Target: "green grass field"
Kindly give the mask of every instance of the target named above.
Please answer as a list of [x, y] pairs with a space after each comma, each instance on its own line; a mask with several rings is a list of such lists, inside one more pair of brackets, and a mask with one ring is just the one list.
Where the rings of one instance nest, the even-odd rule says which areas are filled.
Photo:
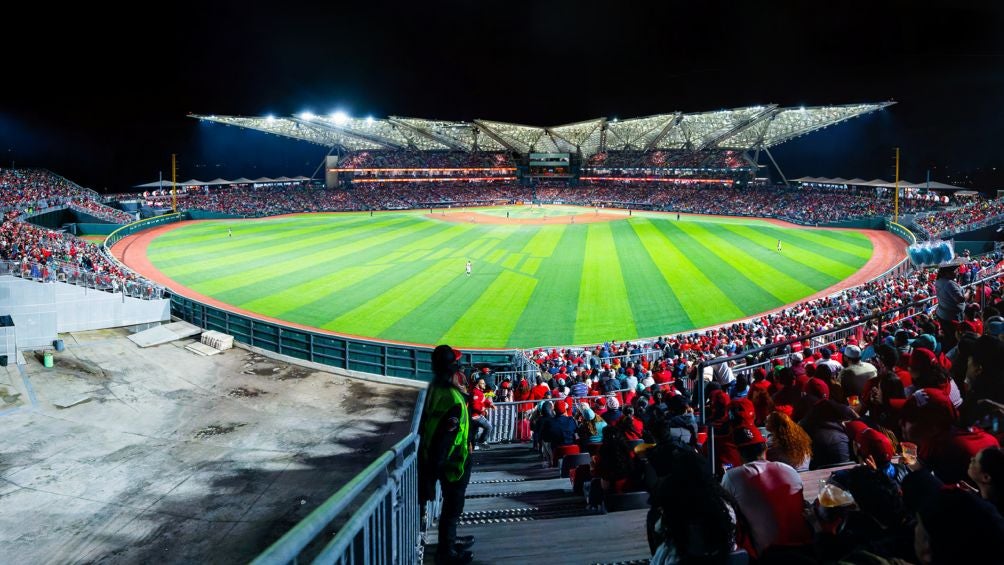
[[[509, 209], [513, 218], [554, 216], [552, 225], [495, 225], [480, 223], [453, 223], [424, 217], [422, 212], [367, 214], [316, 214], [272, 219], [201, 222], [168, 232], [152, 241], [147, 254], [154, 266], [179, 283], [231, 305], [292, 322], [355, 335], [429, 344], [444, 342], [463, 347], [522, 347], [589, 343], [663, 335], [751, 316], [798, 300], [840, 282], [861, 268], [873, 254], [870, 241], [862, 233], [781, 228], [762, 221], [692, 217], [677, 221], [674, 216], [639, 213], [610, 222], [569, 224], [570, 208], [513, 208]], [[505, 209], [483, 210], [504, 220]], [[473, 261], [473, 275], [465, 275], [465, 260]], [[775, 252], [778, 238], [783, 241], [783, 254]]]

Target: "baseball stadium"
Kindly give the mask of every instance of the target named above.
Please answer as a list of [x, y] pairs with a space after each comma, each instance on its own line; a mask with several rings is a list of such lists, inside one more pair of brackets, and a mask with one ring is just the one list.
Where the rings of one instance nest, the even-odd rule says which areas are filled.
[[[870, 280], [896, 267], [905, 258], [903, 240], [884, 230], [825, 227], [847, 222], [838, 209], [820, 210], [807, 200], [807, 213], [786, 219], [758, 211], [769, 196], [754, 187], [755, 155], [795, 137], [886, 107], [885, 103], [816, 108], [757, 107], [693, 114], [678, 113], [615, 121], [600, 119], [544, 129], [482, 120], [452, 124], [416, 119], [354, 120], [346, 116], [273, 118], [194, 117], [327, 144], [340, 154], [327, 158], [327, 185], [312, 204], [324, 212], [362, 208], [365, 212], [301, 214], [172, 223], [117, 242], [115, 249], [128, 267], [180, 294], [224, 308], [317, 331], [410, 344], [452, 343], [464, 348], [495, 349], [575, 345], [650, 338], [745, 320]], [[725, 205], [698, 201], [704, 198], [733, 200], [737, 197], [753, 200]], [[798, 207], [798, 193], [778, 195]]]
[[[483, 119], [357, 118], [344, 113], [248, 116], [189, 114], [203, 126], [314, 144], [320, 161], [313, 176], [197, 179], [156, 180], [117, 194], [100, 194], [46, 169], [0, 168], [0, 262], [7, 379], [0, 389], [13, 434], [0, 493], [9, 508], [36, 508], [37, 517], [0, 521], [26, 561], [330, 563], [764, 563], [837, 559], [854, 529], [856, 549], [868, 530], [890, 545], [914, 512], [926, 524], [940, 519], [934, 509], [906, 510], [922, 496], [1001, 522], [990, 475], [1000, 466], [998, 419], [1004, 407], [1001, 229], [1004, 201], [951, 184], [906, 179], [787, 177], [771, 150], [826, 128], [896, 110], [890, 102], [813, 106], [768, 105], [534, 126]], [[547, 532], [585, 532], [608, 543], [572, 554], [555, 550]], [[922, 473], [940, 486], [971, 479], [983, 494], [940, 495], [909, 482]], [[38, 523], [57, 524], [56, 533], [36, 531]]]

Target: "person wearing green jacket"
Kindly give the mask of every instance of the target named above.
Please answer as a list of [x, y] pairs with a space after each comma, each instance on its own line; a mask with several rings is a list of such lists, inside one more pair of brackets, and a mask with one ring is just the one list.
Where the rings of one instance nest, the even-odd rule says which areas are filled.
[[442, 496], [437, 554], [437, 564], [464, 564], [472, 562], [473, 554], [467, 549], [474, 544], [473, 536], [457, 537], [458, 520], [463, 511], [465, 495], [471, 472], [471, 446], [469, 433], [470, 415], [468, 410], [469, 396], [464, 385], [465, 379], [459, 367], [460, 353], [446, 345], [438, 345], [432, 353], [433, 379], [429, 386], [421, 422], [418, 461], [420, 504], [434, 499], [436, 483], [440, 483]]

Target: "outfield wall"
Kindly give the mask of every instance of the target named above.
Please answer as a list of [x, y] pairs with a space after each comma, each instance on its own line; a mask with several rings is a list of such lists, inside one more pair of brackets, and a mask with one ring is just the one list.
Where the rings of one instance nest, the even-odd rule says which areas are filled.
[[[236, 341], [271, 352], [333, 367], [379, 375], [429, 381], [431, 377], [431, 347], [383, 342], [320, 332], [314, 332], [211, 306], [176, 293], [168, 288], [170, 296], [170, 313], [172, 317], [186, 321], [204, 329], [218, 331], [234, 336]], [[105, 245], [109, 257], [111, 247], [124, 237], [154, 227], [189, 219], [205, 219], [211, 216], [196, 212], [193, 216], [188, 213], [169, 214], [138, 221], [120, 228], [106, 238]], [[461, 365], [511, 365], [520, 354], [518, 350], [473, 351], [463, 352]]]
[[[309, 331], [221, 309], [172, 293], [171, 298], [171, 315], [207, 330], [213, 330], [234, 336], [235, 340], [267, 351], [337, 368], [386, 376], [399, 377], [427, 381], [431, 379], [431, 347], [425, 347], [374, 341]], [[485, 364], [512, 364], [515, 351], [464, 351], [460, 364], [469, 366]]]

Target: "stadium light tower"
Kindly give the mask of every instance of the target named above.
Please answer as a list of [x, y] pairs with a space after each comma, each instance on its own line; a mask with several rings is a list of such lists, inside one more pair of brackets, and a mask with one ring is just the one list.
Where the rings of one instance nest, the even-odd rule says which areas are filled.
[[313, 113], [309, 111], [305, 111], [300, 114], [300, 118], [304, 120], [310, 121], [315, 119], [316, 117]]
[[343, 111], [339, 110], [332, 113], [330, 118], [335, 124], [339, 125], [343, 125], [349, 121], [349, 116]]

